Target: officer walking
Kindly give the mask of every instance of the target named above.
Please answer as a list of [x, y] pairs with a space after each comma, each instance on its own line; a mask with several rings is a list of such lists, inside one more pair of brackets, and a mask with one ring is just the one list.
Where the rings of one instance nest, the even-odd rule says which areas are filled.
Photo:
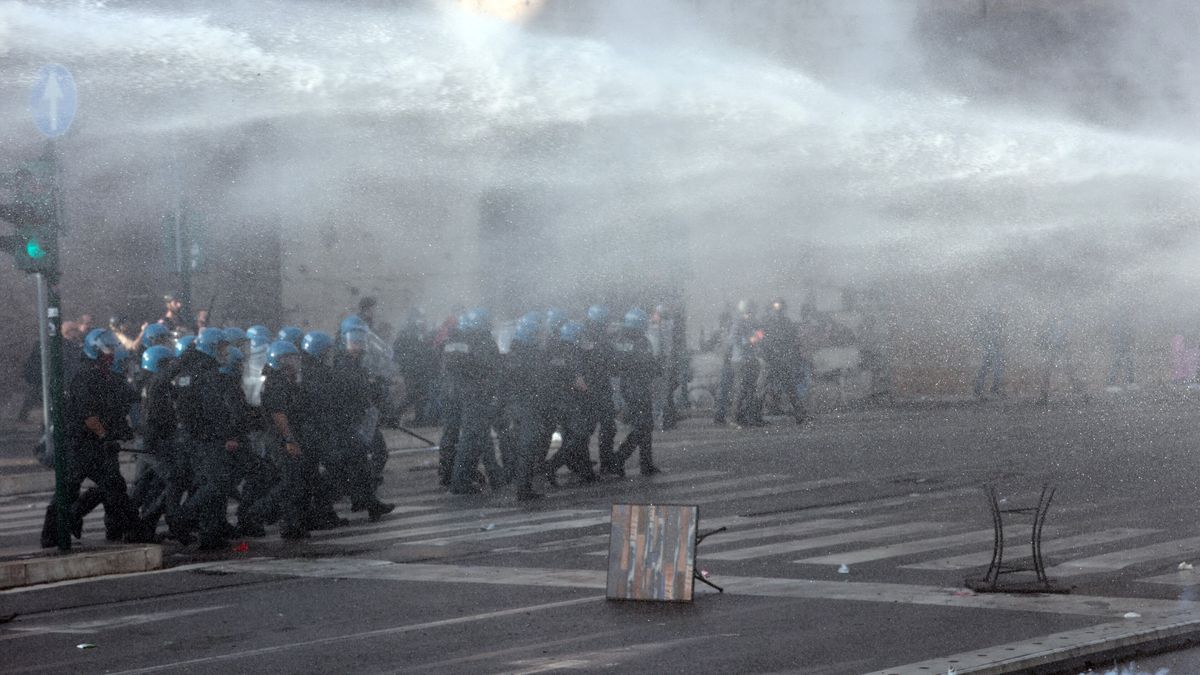
[[141, 526], [144, 531], [155, 532], [160, 517], [169, 512], [173, 516], [181, 502], [183, 493], [190, 482], [186, 465], [177, 451], [175, 440], [177, 421], [172, 381], [175, 377], [176, 361], [173, 350], [160, 343], [146, 349], [141, 358], [142, 371], [145, 375], [141, 390], [142, 409], [141, 434], [143, 439], [140, 460], [145, 462], [145, 472], [140, 471], [131, 499], [141, 506]]
[[584, 326], [576, 321], [568, 321], [561, 326], [558, 341], [551, 344], [547, 356], [550, 385], [560, 402], [564, 433], [561, 449], [548, 460], [546, 471], [548, 483], [555, 486], [557, 470], [566, 465], [583, 484], [598, 480], [593, 470], [589, 452], [590, 437], [596, 425], [595, 411], [586, 376], [588, 354], [581, 345]]
[[598, 454], [602, 474], [605, 467], [615, 466], [616, 458], [613, 453], [616, 433], [616, 408], [614, 404], [612, 380], [616, 373], [611, 337], [608, 332], [609, 309], [601, 305], [593, 305], [587, 311], [584, 334], [580, 342], [580, 348], [583, 354], [584, 380], [587, 386], [589, 417], [597, 432]]
[[[320, 331], [306, 333], [302, 341], [301, 359], [302, 387], [306, 409], [299, 423], [299, 438], [303, 449], [303, 473], [311, 502], [307, 508], [306, 520], [309, 530], [327, 529], [349, 523], [336, 514], [333, 505], [339, 495], [347, 490], [339, 479], [342, 466], [340, 447], [341, 440], [336, 436], [333, 412], [339, 404], [330, 362], [335, 349], [335, 341], [330, 334]], [[321, 467], [325, 467], [325, 473], [321, 474]]]
[[[85, 338], [83, 352], [86, 365], [77, 372], [68, 385], [64, 417], [65, 429], [65, 447], [58, 449], [66, 454], [66, 495], [71, 501], [68, 516], [73, 535], [80, 538], [83, 516], [100, 501], [105, 505], [107, 539], [120, 538], [136, 517], [127, 496], [127, 487], [119, 469], [119, 447], [116, 442], [131, 435], [124, 418], [129, 402], [128, 385], [112, 371], [119, 343], [112, 333], [104, 329], [93, 329]], [[52, 502], [47, 508], [40, 544], [46, 548], [56, 546], [57, 506]], [[84, 504], [80, 498], [80, 488], [86, 478], [96, 483], [95, 497]]]
[[174, 382], [180, 428], [179, 443], [191, 466], [195, 488], [173, 517], [168, 513], [168, 525], [174, 535], [183, 542], [189, 539], [188, 530], [193, 524], [199, 528], [201, 550], [216, 550], [224, 547], [233, 531], [226, 519], [226, 504], [231, 488], [234, 454], [239, 450], [239, 434], [242, 429], [245, 402], [241, 389], [231, 390], [227, 378], [221, 376], [220, 368], [227, 355], [228, 343], [223, 330], [209, 327], [202, 330], [195, 340], [194, 348], [183, 351]]
[[646, 312], [635, 307], [625, 314], [621, 331], [613, 345], [616, 356], [617, 371], [620, 378], [620, 391], [625, 404], [624, 414], [625, 420], [632, 428], [617, 450], [614, 463], [606, 467], [602, 466], [601, 471], [624, 477], [624, 465], [636, 450], [638, 451], [641, 476], [651, 476], [660, 472], [652, 460], [652, 435], [654, 424], [652, 398], [652, 381], [661, 374], [661, 367], [654, 355], [647, 335], [648, 319]]
[[240, 527], [250, 530], [267, 523], [280, 522], [280, 537], [287, 540], [300, 540], [309, 536], [304, 520], [309, 495], [303, 473], [303, 449], [299, 441], [298, 428], [304, 412], [303, 393], [300, 388], [300, 352], [292, 342], [279, 339], [270, 346], [262, 393], [262, 407], [269, 430], [274, 431], [268, 452], [277, 469], [279, 480], [266, 495], [256, 501], [240, 520]]
[[513, 426], [511, 432], [515, 445], [514, 466], [506, 466], [515, 485], [517, 502], [525, 502], [539, 499], [543, 496], [534, 490], [532, 480], [539, 465], [545, 458], [545, 451], [541, 443], [548, 393], [543, 364], [543, 355], [539, 344], [541, 317], [539, 313], [528, 313], [518, 321], [504, 369], [507, 415]]
[[[798, 393], [797, 386], [801, 377], [802, 359], [799, 328], [786, 314], [786, 302], [781, 298], [776, 298], [771, 303], [762, 326], [763, 339], [761, 343], [763, 359], [766, 366], [765, 389], [760, 394], [755, 417], [761, 417], [761, 408], [769, 403], [780, 409], [779, 399], [787, 399], [791, 413], [797, 424], [803, 424], [807, 417], [805, 406]], [[767, 400], [774, 397], [774, 401]]]
[[497, 404], [499, 364], [499, 350], [493, 336], [490, 315], [486, 309], [478, 308], [468, 312], [463, 323], [463, 329], [457, 339], [444, 345], [443, 354], [447, 375], [453, 380], [461, 406], [460, 434], [454, 460], [450, 489], [453, 494], [470, 494], [481, 491], [474, 481], [479, 461], [483, 461], [489, 483], [494, 491], [504, 483], [489, 432]]
[[350, 495], [352, 511], [366, 511], [371, 522], [377, 521], [395, 508], [393, 504], [383, 503], [376, 496], [378, 483], [369, 460], [371, 446], [379, 435], [378, 424], [380, 416], [378, 405], [387, 392], [383, 383], [372, 379], [363, 364], [368, 336], [365, 326], [347, 324], [342, 335], [343, 349], [334, 356], [331, 377], [331, 448], [334, 455], [327, 466], [333, 469], [332, 484], [339, 487]]

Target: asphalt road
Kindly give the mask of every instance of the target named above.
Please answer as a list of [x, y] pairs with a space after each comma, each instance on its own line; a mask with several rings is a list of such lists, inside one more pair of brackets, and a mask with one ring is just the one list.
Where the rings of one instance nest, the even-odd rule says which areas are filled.
[[[385, 492], [400, 508], [376, 525], [353, 513], [351, 525], [292, 546], [274, 535], [246, 542], [247, 550], [207, 556], [168, 547], [168, 571], [0, 593], [0, 615], [18, 615], [0, 626], [4, 671], [178, 672], [544, 672], [548, 671], [894, 673], [928, 660], [1025, 649], [1131, 625], [1200, 615], [1196, 577], [1179, 563], [1200, 562], [1197, 504], [1195, 401], [1162, 391], [1131, 398], [1056, 402], [1045, 408], [1017, 401], [869, 409], [823, 414], [801, 429], [782, 420], [764, 429], [716, 428], [698, 419], [656, 438], [656, 454], [666, 474], [584, 487], [560, 487], [531, 509], [507, 496], [451, 497], [434, 488], [433, 452], [407, 449], [391, 459]], [[699, 504], [702, 529], [730, 528], [699, 545], [697, 564], [728, 591], [722, 595], [701, 586], [690, 605], [605, 601], [609, 506], [616, 502]], [[991, 519], [981, 485], [995, 481], [1008, 505], [1026, 504], [1046, 483], [1058, 487], [1043, 536], [1051, 576], [1074, 592], [1063, 595], [974, 594], [962, 582], [987, 567], [992, 545]], [[35, 545], [45, 497], [0, 499], [0, 549], [15, 551]], [[85, 528], [85, 543], [103, 539], [98, 513]], [[1024, 538], [1013, 537], [1016, 552], [1028, 549]]]

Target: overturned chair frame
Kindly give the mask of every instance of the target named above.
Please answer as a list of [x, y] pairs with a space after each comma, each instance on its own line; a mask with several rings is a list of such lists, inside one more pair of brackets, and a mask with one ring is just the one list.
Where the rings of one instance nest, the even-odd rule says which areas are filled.
[[[1042, 534], [1046, 517], [1056, 491], [1055, 486], [1043, 485], [1036, 503], [1031, 506], [1002, 507], [995, 485], [989, 484], [985, 488], [992, 516], [994, 531], [994, 545], [992, 558], [984, 577], [967, 580], [967, 587], [979, 592], [1068, 592], [1067, 589], [1058, 588], [1047, 578], [1042, 550]], [[1005, 563], [1005, 527], [1009, 518], [1029, 519], [1031, 555], [1029, 563]], [[1032, 571], [1036, 576], [1036, 583], [1001, 585], [1001, 575]]]

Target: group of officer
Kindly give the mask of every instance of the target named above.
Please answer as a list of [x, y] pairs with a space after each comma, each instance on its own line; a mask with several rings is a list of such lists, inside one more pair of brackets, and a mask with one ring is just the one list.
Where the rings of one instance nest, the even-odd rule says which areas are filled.
[[[559, 471], [565, 466], [583, 484], [604, 477], [624, 477], [627, 462], [636, 451], [643, 477], [660, 472], [653, 459], [652, 434], [654, 423], [651, 385], [662, 369], [647, 336], [649, 317], [638, 307], [628, 311], [614, 331], [606, 307], [590, 306], [583, 321], [573, 321], [561, 310], [527, 313], [517, 320], [508, 354], [501, 355], [487, 309], [466, 311], [440, 348], [443, 372], [442, 417], [444, 426], [440, 448], [440, 482], [453, 494], [471, 494], [512, 484], [517, 501], [535, 500], [542, 496], [535, 488], [535, 478], [542, 475], [549, 485], [557, 485]], [[620, 444], [616, 444], [618, 396], [629, 433]], [[590, 455], [591, 436], [598, 435], [599, 454], [598, 471]], [[551, 455], [552, 439], [557, 430], [561, 435], [561, 446]], [[498, 461], [492, 440], [494, 431], [500, 449]]]
[[771, 301], [764, 316], [759, 316], [753, 301], [743, 300], [738, 303], [736, 313], [718, 345], [723, 358], [720, 384], [718, 389], [714, 421], [718, 425], [733, 423], [740, 427], [765, 425], [764, 409], [782, 413], [785, 405], [798, 425], [808, 420], [805, 400], [811, 381], [811, 366], [802, 351], [800, 329], [797, 323], [787, 316], [787, 302], [780, 297]]
[[[198, 537], [200, 549], [222, 549], [230, 538], [264, 536], [266, 526], [278, 522], [283, 539], [304, 539], [312, 531], [347, 524], [333, 509], [338, 499], [349, 498], [352, 511], [364, 511], [373, 522], [395, 509], [376, 498], [388, 452], [378, 428], [379, 410], [385, 403], [387, 385], [363, 364], [370, 328], [355, 315], [342, 322], [338, 336], [286, 327], [274, 336], [266, 327], [201, 329], [197, 335], [178, 335], [164, 323], [148, 324], [133, 352], [124, 348], [111, 330], [95, 329], [85, 335], [81, 367], [67, 385], [64, 414], [68, 522], [75, 538], [80, 536], [83, 517], [102, 503], [108, 540], [155, 541], [160, 520], [165, 519], [169, 536], [186, 545]], [[134, 439], [136, 429], [143, 438], [134, 485], [129, 489], [119, 470], [120, 443]], [[45, 547], [56, 545], [56, 507], [49, 505], [40, 543]], [[230, 524], [226, 516], [230, 498], [237, 501], [237, 525]], [[81, 493], [83, 480], [89, 479], [96, 485]]]
[[[201, 329], [197, 335], [180, 335], [181, 328], [162, 322], [146, 325], [134, 350], [127, 350], [112, 330], [94, 329], [85, 336], [80, 367], [67, 385], [65, 412], [68, 524], [78, 538], [85, 515], [103, 503], [108, 540], [155, 541], [164, 519], [169, 537], [186, 544], [198, 537], [200, 549], [222, 549], [230, 538], [263, 536], [267, 525], [278, 523], [283, 539], [304, 539], [310, 531], [345, 525], [333, 507], [343, 497], [374, 522], [395, 508], [377, 499], [388, 452], [378, 425], [390, 406], [388, 375], [375, 372], [366, 358], [372, 332], [357, 314], [342, 321], [338, 336], [286, 327], [273, 335], [266, 327]], [[630, 309], [615, 327], [605, 306], [590, 306], [583, 321], [570, 320], [560, 309], [527, 313], [517, 321], [508, 353], [501, 355], [489, 312], [481, 308], [463, 313], [440, 344], [440, 416], [444, 428], [439, 447], [440, 483], [456, 495], [513, 487], [517, 501], [537, 500], [536, 478], [555, 486], [564, 466], [582, 482], [624, 476], [626, 463], [638, 453], [641, 476], [657, 474], [651, 447], [654, 422], [652, 383], [664, 371], [647, 334], [650, 319], [642, 309]], [[119, 451], [140, 433], [136, 479], [128, 487], [119, 470]], [[56, 507], [48, 506], [41, 544], [56, 545]], [[618, 408], [631, 431], [616, 444]], [[598, 468], [590, 457], [591, 436], [598, 435]], [[226, 516], [230, 499], [237, 500], [236, 526]], [[551, 454], [556, 431], [562, 444]], [[96, 485], [81, 492], [85, 478]]]

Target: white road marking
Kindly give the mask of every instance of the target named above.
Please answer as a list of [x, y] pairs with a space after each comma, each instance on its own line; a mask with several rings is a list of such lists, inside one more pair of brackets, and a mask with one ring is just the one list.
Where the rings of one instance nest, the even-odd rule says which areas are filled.
[[914, 521], [895, 525], [806, 539], [793, 540], [716, 552], [704, 552], [704, 560], [742, 560], [853, 543], [880, 540], [923, 532], [941, 530], [952, 526], [947, 523], [919, 521]]
[[1047, 576], [1067, 577], [1093, 573], [1116, 571], [1137, 564], [1166, 558], [1185, 560], [1200, 550], [1200, 537], [1192, 537], [1175, 540], [1078, 559], [1063, 562], [1047, 569]]
[[21, 626], [21, 624], [6, 626], [9, 630], [30, 634], [60, 633], [65, 634], [92, 634], [108, 629], [121, 628], [155, 622], [164, 621], [225, 609], [230, 605], [173, 610], [153, 613], [134, 614], [63, 624]]
[[[1200, 603], [1187, 601], [1063, 594], [1029, 595], [977, 594], [964, 592], [961, 588], [870, 582], [714, 575], [713, 579], [726, 588], [726, 594], [893, 603], [1105, 617], [1119, 617], [1132, 610], [1146, 617], [1200, 616]], [[600, 570], [426, 564], [355, 560], [340, 566], [335, 575], [327, 573], [328, 565], [320, 560], [259, 560], [212, 563], [206, 568], [231, 573], [253, 573], [325, 578], [331, 577], [384, 580], [424, 583], [456, 583], [596, 589], [606, 588], [606, 571]], [[708, 592], [699, 586], [697, 592]]]
[[974, 531], [934, 538], [914, 540], [882, 546], [796, 560], [795, 563], [826, 565], [850, 565], [953, 547], [992, 541], [994, 536], [992, 529]]
[[[705, 522], [705, 528], [726, 526], [734, 529], [717, 534], [699, 546], [705, 558], [709, 558], [708, 551], [723, 545], [739, 541], [750, 540], [789, 535], [803, 535], [830, 530], [847, 529], [872, 525], [880, 522], [880, 518], [842, 519], [817, 519], [759, 528], [752, 527], [756, 519], [736, 517], [722, 522], [711, 521]], [[608, 549], [589, 553], [588, 555], [608, 555]], [[736, 529], [741, 525], [747, 525], [750, 529]]]
[[[1073, 549], [1113, 542], [1160, 532], [1162, 530], [1127, 528], [1114, 528], [1044, 541], [1042, 549], [1044, 554], [1060, 552]], [[987, 551], [944, 558], [900, 566], [907, 569], [940, 570], [961, 570], [987, 566], [991, 560], [992, 553]], [[1009, 560], [1029, 557], [1030, 550], [1027, 539], [1010, 540], [1007, 550]]]
[[429, 539], [422, 539], [403, 543], [439, 546], [460, 542], [488, 541], [493, 539], [507, 538], [566, 529], [579, 529], [601, 525], [610, 524], [611, 513], [606, 512], [600, 515], [566, 520], [551, 520], [546, 522], [521, 525], [511, 528], [498, 527], [494, 530], [484, 531], [476, 531], [453, 536]]
[[[342, 536], [314, 541], [313, 544], [334, 545], [348, 545], [405, 539], [414, 539], [430, 535], [468, 530], [472, 530], [477, 534], [490, 534], [479, 529], [490, 524], [498, 527], [512, 525], [525, 525], [588, 515], [587, 521], [594, 521], [600, 512], [596, 510], [561, 510], [548, 512], [521, 512], [514, 515], [489, 519], [482, 523], [473, 518], [472, 522], [456, 521], [435, 525], [405, 529], [387, 529], [380, 532], [351, 536]], [[493, 532], [510, 532], [519, 528], [493, 530]], [[418, 543], [429, 544], [431, 540], [425, 539], [419, 542], [411, 541], [405, 543]], [[549, 522], [535, 527], [549, 528]], [[610, 517], [605, 513], [604, 519]]]
[[454, 618], [346, 634], [254, 649], [157, 665], [144, 668], [121, 671], [114, 675], [131, 675], [181, 669], [210, 664], [222, 663], [283, 652], [305, 647], [322, 646], [351, 641], [392, 636], [408, 633], [529, 613], [556, 609], [590, 603], [597, 603], [604, 600], [604, 596], [590, 596], [568, 600], [520, 607]]
[[1193, 613], [1176, 618], [1144, 618], [1101, 624], [1075, 630], [1046, 635], [1023, 641], [1003, 644], [876, 671], [866, 675], [929, 675], [933, 673], [1006, 673], [1031, 671], [1041, 666], [1048, 666], [1066, 659], [1082, 657], [1117, 648], [1128, 647], [1147, 642], [1196, 634], [1200, 629], [1200, 617]]
[[1186, 587], [1200, 584], [1200, 576], [1192, 569], [1186, 569], [1173, 571], [1166, 574], [1137, 579], [1140, 582], [1168, 585]]

